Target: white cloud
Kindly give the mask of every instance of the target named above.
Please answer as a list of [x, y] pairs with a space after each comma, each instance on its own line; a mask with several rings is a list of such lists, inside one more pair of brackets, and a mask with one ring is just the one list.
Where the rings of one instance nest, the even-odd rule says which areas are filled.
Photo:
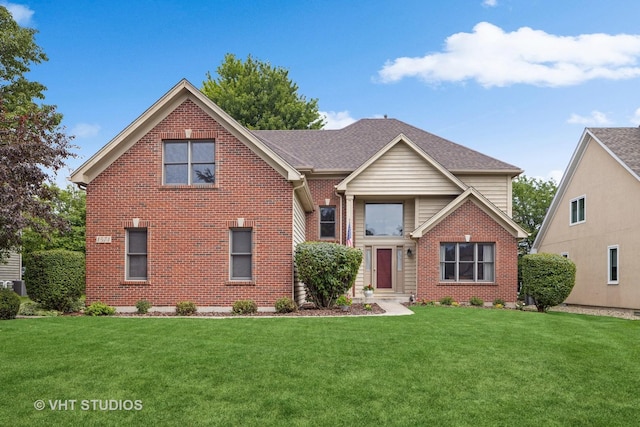
[[547, 176], [547, 180], [552, 179], [558, 184], [561, 180], [564, 174], [564, 171], [560, 170], [553, 170], [549, 172]]
[[5, 7], [10, 13], [15, 21], [21, 26], [29, 26], [31, 23], [31, 19], [34, 13], [29, 7], [22, 5], [1, 1], [0, 5]]
[[101, 130], [101, 126], [97, 124], [78, 123], [71, 129], [70, 133], [78, 138], [88, 138], [93, 137], [98, 135], [100, 130]]
[[456, 33], [446, 39], [443, 51], [420, 57], [401, 57], [387, 63], [378, 71], [379, 79], [384, 83], [395, 82], [407, 77], [415, 77], [430, 83], [476, 81], [484, 87], [513, 85], [517, 83], [551, 87], [575, 85], [594, 79], [627, 79], [640, 77], [640, 35], [585, 34], [577, 36], [559, 36], [526, 27], [508, 33], [490, 23], [480, 22], [474, 28], [472, 33]]
[[482, 3], [483, 6], [488, 7], [496, 7], [498, 3], [498, 1], [496, 0], [484, 0]]
[[572, 112], [571, 116], [567, 119], [567, 123], [573, 124], [592, 125], [607, 125], [612, 123], [605, 113], [595, 110], [588, 116], [581, 116]]
[[332, 111], [326, 112], [319, 111], [320, 115], [324, 118], [325, 122], [324, 129], [340, 129], [345, 127], [357, 121], [349, 115], [349, 111], [336, 112]]
[[630, 121], [631, 121], [631, 123], [637, 126], [640, 126], [640, 108], [637, 108], [633, 116]]

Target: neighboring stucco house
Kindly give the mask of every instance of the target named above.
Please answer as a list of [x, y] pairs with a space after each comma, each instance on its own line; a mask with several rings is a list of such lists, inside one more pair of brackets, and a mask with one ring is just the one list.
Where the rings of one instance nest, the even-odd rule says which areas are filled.
[[22, 283], [22, 258], [20, 253], [14, 252], [10, 252], [8, 257], [2, 261], [0, 261], [0, 287], [6, 287], [12, 289], [22, 296], [26, 296], [26, 292]]
[[159, 306], [190, 299], [200, 306], [230, 306], [235, 300], [249, 298], [266, 308], [285, 295], [304, 300], [303, 286], [296, 282], [293, 261], [294, 248], [299, 242], [321, 240], [352, 245], [364, 251], [364, 259], [352, 295], [361, 296], [362, 285], [370, 283], [377, 289], [376, 296], [437, 299], [449, 295], [462, 302], [475, 295], [489, 301], [498, 298], [515, 302], [517, 289], [517, 244], [527, 234], [510, 218], [512, 178], [522, 172], [518, 168], [446, 140], [395, 119], [363, 119], [341, 130], [252, 131], [243, 127], [184, 79], [71, 175], [71, 180], [87, 191], [87, 301], [100, 300], [112, 305], [129, 306], [144, 298]]
[[534, 251], [561, 254], [566, 256], [576, 264], [576, 283], [566, 302], [570, 304], [640, 309], [640, 264], [636, 258], [640, 250], [640, 225], [638, 213], [640, 209], [640, 128], [586, 128], [566, 170], [533, 246]]

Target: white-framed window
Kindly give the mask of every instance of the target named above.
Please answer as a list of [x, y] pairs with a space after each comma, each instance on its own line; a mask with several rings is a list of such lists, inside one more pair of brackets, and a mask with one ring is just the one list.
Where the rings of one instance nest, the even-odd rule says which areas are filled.
[[608, 246], [607, 253], [607, 260], [608, 280], [608, 284], [619, 284], [619, 245], [612, 245]]
[[440, 248], [440, 277], [442, 281], [467, 282], [493, 282], [495, 275], [495, 243], [441, 243]]
[[169, 185], [215, 184], [215, 142], [212, 140], [200, 140], [196, 141], [186, 140], [167, 140], [163, 142], [163, 184]]
[[336, 235], [336, 206], [320, 206], [320, 238], [325, 239], [335, 239]]
[[237, 280], [248, 281], [253, 280], [252, 268], [253, 248], [253, 237], [251, 228], [232, 228], [230, 231], [230, 280]]
[[585, 195], [575, 198], [570, 201], [570, 225], [578, 224], [586, 221], [586, 196]]
[[139, 280], [147, 280], [148, 278], [147, 257], [148, 259], [147, 228], [128, 228], [126, 231], [126, 280], [138, 281]]

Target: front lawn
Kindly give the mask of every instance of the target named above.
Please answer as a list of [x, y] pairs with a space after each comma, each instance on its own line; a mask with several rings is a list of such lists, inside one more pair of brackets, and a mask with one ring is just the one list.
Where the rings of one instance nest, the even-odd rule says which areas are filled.
[[640, 321], [556, 313], [542, 314], [507, 310], [431, 307], [416, 307], [414, 316], [345, 318], [251, 318], [217, 319], [53, 317], [0, 322], [0, 395], [0, 425], [167, 425], [186, 426], [209, 425], [348, 425], [468, 425], [597, 426], [634, 425], [640, 417]]

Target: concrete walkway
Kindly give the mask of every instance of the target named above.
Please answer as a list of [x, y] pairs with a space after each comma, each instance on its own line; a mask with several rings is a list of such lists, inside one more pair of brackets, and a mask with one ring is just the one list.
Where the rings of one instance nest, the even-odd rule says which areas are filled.
[[411, 315], [415, 313], [409, 309], [405, 306], [397, 302], [385, 301], [375, 301], [381, 308], [385, 310], [385, 313], [378, 315], [381, 316], [396, 316]]

